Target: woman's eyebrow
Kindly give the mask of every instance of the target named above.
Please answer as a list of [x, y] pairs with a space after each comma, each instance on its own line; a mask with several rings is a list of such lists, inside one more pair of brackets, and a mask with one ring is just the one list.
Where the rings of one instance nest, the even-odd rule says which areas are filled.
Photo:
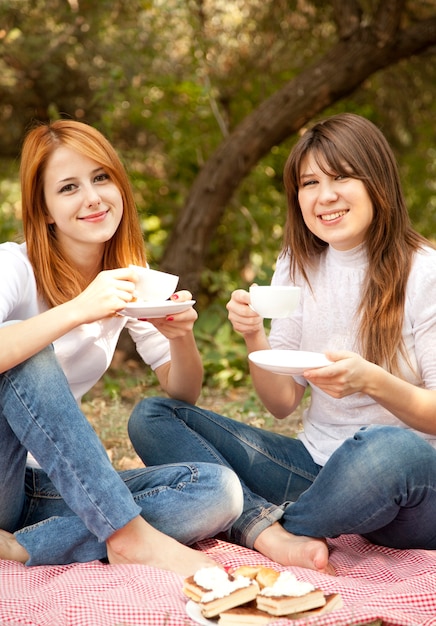
[[309, 171], [310, 172], [305, 172], [301, 173], [299, 177], [300, 179], [313, 177], [315, 174], [313, 172]]
[[[58, 181], [58, 183], [63, 183], [74, 180], [78, 178], [78, 176], [72, 175]], [[98, 173], [98, 172], [105, 171], [103, 166], [100, 166], [91, 171], [91, 175], [94, 175]]]

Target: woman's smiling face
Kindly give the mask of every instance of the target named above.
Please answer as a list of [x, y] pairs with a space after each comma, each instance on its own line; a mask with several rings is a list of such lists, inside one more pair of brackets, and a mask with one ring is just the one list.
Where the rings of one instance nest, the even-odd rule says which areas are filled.
[[320, 239], [339, 250], [350, 250], [363, 242], [373, 219], [373, 205], [364, 184], [361, 180], [332, 172], [328, 174], [329, 168], [323, 164], [322, 170], [313, 154], [309, 153], [303, 161], [300, 173], [298, 193], [298, 199], [304, 221], [309, 230]]
[[105, 243], [114, 235], [120, 223], [123, 213], [123, 203], [120, 191], [99, 163], [65, 146], [61, 146], [52, 153], [47, 162], [44, 177], [44, 193], [48, 214], [48, 223], [54, 224], [57, 238], [61, 246], [74, 254], [74, 250], [81, 251], [90, 246], [103, 248]]

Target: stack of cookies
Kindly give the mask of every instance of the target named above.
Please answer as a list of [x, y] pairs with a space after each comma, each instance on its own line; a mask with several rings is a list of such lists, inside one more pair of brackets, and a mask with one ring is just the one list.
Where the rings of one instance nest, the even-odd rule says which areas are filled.
[[271, 568], [259, 566], [242, 566], [228, 573], [219, 567], [210, 567], [199, 570], [195, 575], [185, 579], [183, 590], [184, 594], [198, 604], [202, 616], [206, 618], [219, 618], [218, 626], [249, 626], [268, 623], [280, 617], [295, 619], [316, 615], [340, 608], [342, 604], [339, 594], [325, 595], [321, 590], [306, 582], [298, 581], [294, 575], [287, 571], [279, 572]]

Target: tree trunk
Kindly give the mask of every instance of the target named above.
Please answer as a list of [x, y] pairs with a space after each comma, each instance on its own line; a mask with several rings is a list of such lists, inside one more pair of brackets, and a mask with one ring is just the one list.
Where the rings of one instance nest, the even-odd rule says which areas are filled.
[[361, 22], [359, 3], [350, 3], [351, 12], [341, 13], [342, 1], [332, 0], [340, 39], [324, 56], [260, 105], [225, 139], [204, 165], [193, 184], [189, 196], [170, 237], [161, 262], [162, 269], [180, 274], [180, 288], [186, 288], [194, 293], [198, 292], [200, 277], [209, 243], [234, 192], [256, 163], [274, 147], [298, 131], [316, 115], [335, 102], [351, 93], [373, 73], [403, 59], [423, 52], [436, 42], [436, 17], [416, 23], [403, 30], [399, 28], [402, 16], [403, 2], [399, 0], [382, 0], [371, 24]]

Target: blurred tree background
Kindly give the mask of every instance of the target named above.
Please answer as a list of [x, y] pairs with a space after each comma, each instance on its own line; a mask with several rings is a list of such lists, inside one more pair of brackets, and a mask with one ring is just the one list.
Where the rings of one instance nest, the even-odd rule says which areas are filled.
[[234, 385], [244, 379], [246, 354], [227, 321], [225, 304], [232, 289], [269, 282], [280, 247], [286, 212], [281, 170], [298, 132], [318, 118], [341, 111], [352, 111], [368, 117], [384, 131], [396, 153], [414, 226], [430, 238], [436, 234], [436, 0], [98, 0], [0, 0], [0, 241], [20, 238], [20, 208], [17, 172], [20, 147], [26, 129], [35, 121], [68, 116], [95, 125], [114, 143], [130, 172], [152, 266], [179, 273], [182, 285], [194, 292], [200, 316], [195, 329], [205, 360], [208, 382], [219, 386]]

